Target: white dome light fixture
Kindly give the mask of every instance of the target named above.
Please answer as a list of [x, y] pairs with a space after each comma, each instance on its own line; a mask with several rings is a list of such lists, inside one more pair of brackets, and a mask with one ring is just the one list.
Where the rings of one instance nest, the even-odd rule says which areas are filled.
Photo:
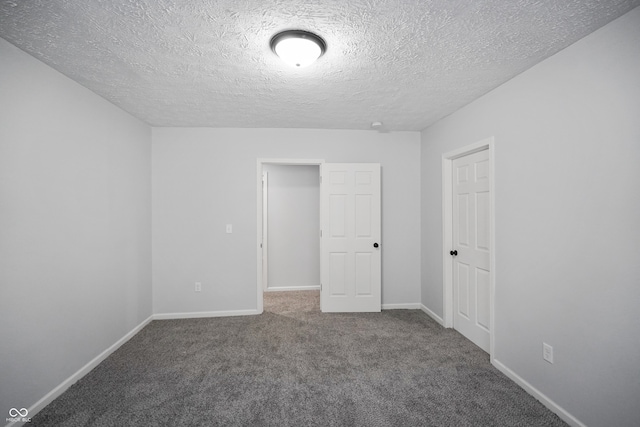
[[322, 38], [313, 33], [301, 30], [287, 30], [274, 35], [271, 40], [270, 44], [272, 51], [286, 63], [297, 68], [302, 68], [311, 64], [326, 52], [326, 43]]

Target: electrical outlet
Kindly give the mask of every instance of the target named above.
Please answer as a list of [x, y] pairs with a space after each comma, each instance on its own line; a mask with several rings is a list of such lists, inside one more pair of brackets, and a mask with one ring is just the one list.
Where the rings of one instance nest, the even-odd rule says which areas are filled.
[[226, 233], [232, 233], [232, 224], [227, 224], [226, 227]]
[[201, 282], [196, 282], [195, 285], [195, 292], [201, 292]]
[[552, 364], [553, 364], [553, 347], [547, 343], [543, 343], [543, 359], [548, 362]]

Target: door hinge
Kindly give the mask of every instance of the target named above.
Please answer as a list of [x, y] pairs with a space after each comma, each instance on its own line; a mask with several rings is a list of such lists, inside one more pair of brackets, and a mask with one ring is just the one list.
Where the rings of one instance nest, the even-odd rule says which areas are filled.
[[322, 230], [320, 230], [320, 237], [322, 237]]

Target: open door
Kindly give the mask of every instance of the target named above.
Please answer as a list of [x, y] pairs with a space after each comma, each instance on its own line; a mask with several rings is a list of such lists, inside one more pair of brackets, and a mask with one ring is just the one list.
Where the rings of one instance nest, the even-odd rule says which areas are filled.
[[380, 164], [353, 164], [323, 163], [321, 167], [321, 308], [322, 312], [379, 312], [381, 308], [381, 208]]
[[268, 288], [268, 216], [268, 172], [263, 172], [262, 177], [262, 240], [261, 244], [262, 252], [262, 280], [263, 288], [265, 292]]
[[489, 149], [453, 159], [453, 173], [452, 177], [453, 189], [453, 246], [450, 254], [453, 258], [454, 328], [485, 351], [490, 353], [490, 307], [491, 303], [490, 276], [491, 229], [490, 224], [490, 184]]

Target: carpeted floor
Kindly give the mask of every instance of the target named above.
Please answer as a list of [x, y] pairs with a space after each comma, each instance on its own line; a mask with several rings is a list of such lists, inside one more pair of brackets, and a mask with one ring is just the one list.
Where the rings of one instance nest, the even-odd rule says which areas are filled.
[[319, 312], [319, 293], [315, 291], [265, 293], [265, 312], [259, 316], [154, 321], [32, 419], [32, 426], [409, 426], [565, 426], [559, 418], [489, 364], [488, 355], [453, 330], [444, 329], [419, 310], [391, 310], [380, 313], [350, 314], [324, 314]]

